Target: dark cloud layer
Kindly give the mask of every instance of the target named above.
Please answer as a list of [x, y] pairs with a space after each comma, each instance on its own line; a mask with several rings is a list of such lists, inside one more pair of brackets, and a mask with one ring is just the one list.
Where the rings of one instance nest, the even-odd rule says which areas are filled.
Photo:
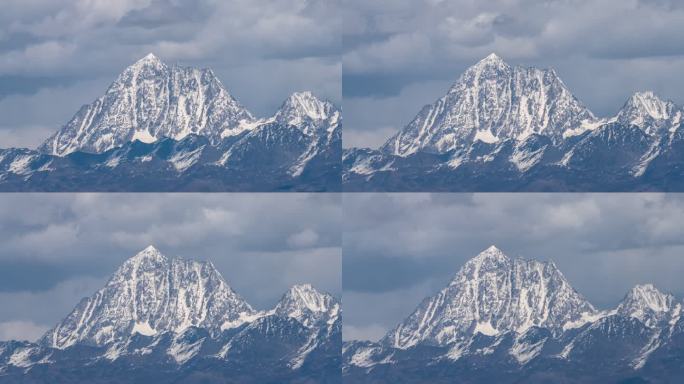
[[574, 93], [598, 115], [605, 116], [615, 113], [632, 93], [639, 90], [652, 90], [663, 97], [684, 104], [682, 69], [684, 65], [684, 41], [680, 38], [684, 29], [684, 8], [681, 1], [669, 0], [504, 0], [482, 1], [458, 0], [379, 0], [373, 1], [351, 0], [345, 3], [343, 31], [343, 79], [345, 118], [345, 146], [379, 146], [392, 133], [404, 126], [421, 107], [441, 96], [466, 68], [492, 52], [496, 52], [510, 63], [528, 66], [553, 67]]
[[[234, 96], [259, 116], [271, 115], [292, 91], [310, 90], [322, 97], [341, 104], [341, 19], [338, 15], [340, 2], [336, 0], [86, 0], [9, 0], [3, 2], [0, 14], [0, 86], [0, 148], [11, 146], [36, 146], [45, 138], [45, 134], [56, 130], [72, 116], [80, 106], [98, 97], [123, 69], [148, 53], [153, 52], [166, 62], [203, 67], [211, 67]], [[18, 103], [24, 108], [15, 109]]]
[[291, 285], [305, 282], [336, 295], [341, 295], [341, 196], [336, 194], [314, 195], [302, 194], [27, 194], [1, 196], [0, 205], [0, 338], [32, 338], [61, 319], [84, 297], [99, 289], [121, 263], [148, 245], [153, 244], [168, 256], [212, 261], [233, 288], [259, 309], [270, 308]]
[[510, 256], [554, 261], [574, 287], [598, 307], [609, 308], [617, 304], [634, 284], [651, 282], [659, 288], [684, 298], [684, 228], [680, 225], [684, 214], [684, 196], [667, 194], [348, 194], [343, 197], [344, 225], [343, 277], [346, 338], [377, 338], [411, 312], [424, 296], [433, 294], [445, 286], [465, 262], [490, 245], [495, 244]]

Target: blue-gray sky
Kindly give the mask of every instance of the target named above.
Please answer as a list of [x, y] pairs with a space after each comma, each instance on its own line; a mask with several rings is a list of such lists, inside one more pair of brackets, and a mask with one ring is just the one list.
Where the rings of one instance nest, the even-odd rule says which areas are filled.
[[511, 257], [545, 260], [553, 260], [575, 289], [600, 308], [613, 308], [636, 283], [652, 283], [661, 290], [675, 294], [680, 300], [684, 298], [684, 236], [684, 195], [671, 194], [344, 194], [343, 199], [344, 224], [343, 247], [343, 269], [344, 339], [377, 339], [412, 312], [424, 297], [434, 294], [447, 285], [464, 263], [489, 246], [496, 245]]
[[342, 224], [341, 195], [335, 194], [2, 194], [0, 201], [0, 339], [35, 339], [69, 313], [81, 298], [93, 294], [125, 260], [149, 245], [154, 245], [167, 256], [212, 261], [230, 285], [250, 303], [260, 309], [271, 308], [292, 284], [307, 282], [338, 297], [341, 293], [341, 228]]
[[681, 74], [684, 64], [684, 2], [677, 0], [504, 0], [477, 1], [471, 0], [347, 0], [343, 12], [343, 84], [345, 120], [344, 143], [346, 147], [357, 146], [376, 147], [411, 120], [423, 106], [442, 96], [466, 68], [492, 52], [496, 52], [511, 64], [555, 68], [568, 87], [598, 116], [613, 115], [634, 91], [651, 90], [680, 104], [684, 103], [684, 78]]
[[123, 69], [151, 51], [168, 63], [212, 68], [223, 83], [238, 100], [258, 116], [270, 116], [292, 91], [309, 90], [338, 104], [341, 100], [341, 20], [338, 0], [3, 0], [0, 16], [0, 149], [12, 146], [34, 147], [64, 124], [83, 105], [102, 95], [108, 86]]

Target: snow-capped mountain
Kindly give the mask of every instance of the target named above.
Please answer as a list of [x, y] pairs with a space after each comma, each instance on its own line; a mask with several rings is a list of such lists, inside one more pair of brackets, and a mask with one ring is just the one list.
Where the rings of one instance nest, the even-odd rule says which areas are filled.
[[155, 55], [149, 54], [124, 70], [109, 88], [104, 95], [88, 105], [83, 106], [67, 124], [45, 141], [39, 149], [45, 153], [62, 156], [75, 151], [100, 153], [137, 139], [149, 143], [165, 137], [179, 140], [191, 134], [206, 136], [214, 140], [238, 134], [247, 128], [256, 118], [232, 97], [211, 70], [167, 65], [159, 60]]
[[339, 301], [330, 295], [318, 291], [308, 284], [294, 285], [272, 310], [256, 311], [231, 288], [210, 262], [202, 262], [166, 257], [153, 247], [148, 247], [123, 263], [102, 289], [81, 301], [69, 315], [35, 343], [21, 342], [0, 342], [0, 383], [24, 380], [47, 384], [59, 376], [65, 384], [101, 379], [111, 382], [171, 382], [183, 377], [183, 382], [308, 382], [340, 383], [341, 313]]
[[[320, 127], [323, 122], [330, 121], [336, 122], [340, 117], [339, 111], [332, 103], [318, 99], [310, 92], [306, 91], [304, 92], [296, 92], [289, 96], [275, 115], [274, 120], [283, 124], [301, 127], [304, 132], [314, 134], [315, 129]], [[330, 123], [323, 126], [326, 132], [330, 132], [333, 128]]]
[[665, 101], [661, 99], [651, 91], [638, 92], [631, 96], [615, 117], [614, 120], [623, 125], [634, 125], [639, 127], [649, 134], [658, 134], [676, 129], [683, 120], [684, 108], [678, 106], [671, 101]]
[[105, 345], [137, 333], [150, 336], [165, 332], [179, 333], [190, 327], [204, 328], [216, 336], [226, 329], [234, 328], [254, 317], [256, 311], [231, 289], [211, 263], [167, 258], [156, 249], [150, 246], [125, 262], [103, 288], [90, 297], [85, 299], [59, 324], [45, 335], [41, 341], [46, 345], [57, 348], [66, 348], [77, 343], [99, 345]]
[[338, 107], [306, 91], [291, 94], [272, 117], [256, 118], [234, 98], [228, 92], [211, 70], [167, 65], [151, 54], [126, 69], [107, 90], [105, 94], [91, 104], [83, 106], [69, 122], [43, 143], [39, 150], [19, 149], [0, 149], [0, 190], [7, 191], [324, 191], [341, 190], [342, 118]]
[[343, 152], [343, 188], [348, 191], [632, 191], [650, 190], [684, 191], [684, 153], [680, 147], [684, 108], [659, 98], [652, 92], [639, 92], [632, 95], [615, 116], [608, 118], [598, 118], [571, 93], [553, 69], [541, 69], [510, 66], [494, 53], [466, 70], [445, 96], [424, 107], [413, 120], [377, 150], [352, 148]]
[[669, 294], [665, 294], [656, 289], [652, 284], [636, 285], [626, 296], [617, 308], [616, 312], [621, 315], [634, 318], [647, 326], [652, 327], [657, 326], [664, 321], [668, 322], [674, 317], [678, 316], [681, 311], [681, 303], [677, 303], [675, 297]]
[[320, 322], [333, 322], [337, 320], [341, 312], [340, 306], [336, 299], [329, 294], [321, 293], [316, 290], [309, 284], [294, 285], [283, 297], [275, 308], [275, 313], [281, 316], [293, 318], [307, 326], [312, 326]]
[[395, 155], [406, 156], [419, 151], [444, 153], [479, 140], [486, 143], [494, 143], [507, 139], [524, 139], [532, 134], [543, 134], [559, 141], [564, 134], [596, 120], [593, 114], [575, 98], [552, 69], [512, 67], [495, 54], [491, 54], [467, 70], [444, 96], [434, 103], [423, 108], [416, 118], [382, 147], [383, 151]]
[[652, 284], [636, 285], [614, 309], [599, 311], [571, 287], [569, 283], [552, 263], [510, 258], [495, 247], [491, 247], [466, 263], [449, 284], [436, 295], [426, 298], [416, 310], [378, 342], [360, 341], [345, 342], [343, 348], [343, 376], [352, 382], [377, 382], [382, 378], [389, 381], [449, 383], [456, 377], [467, 383], [505, 383], [588, 382], [592, 383], [619, 382], [629, 379], [639, 382], [677, 382], [684, 378], [684, 370], [680, 364], [684, 351], [684, 322], [682, 318], [682, 301], [659, 291]]
[[418, 344], [447, 345], [479, 333], [491, 336], [512, 331], [523, 333], [531, 327], [543, 327], [560, 334], [567, 326], [573, 326], [586, 317], [594, 316], [596, 311], [589, 302], [573, 289], [553, 263], [540, 262], [533, 260], [511, 259], [493, 245], [466, 263], [449, 285], [434, 296], [426, 299], [415, 312], [388, 334], [384, 341], [397, 348], [406, 348]]

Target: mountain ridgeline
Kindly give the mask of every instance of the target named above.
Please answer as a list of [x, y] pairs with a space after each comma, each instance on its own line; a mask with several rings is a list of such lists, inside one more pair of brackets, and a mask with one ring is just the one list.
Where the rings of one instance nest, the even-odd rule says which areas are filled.
[[496, 55], [492, 54], [466, 70], [446, 94], [432, 104], [425, 106], [411, 122], [378, 149], [356, 148], [345, 149], [343, 155], [343, 188], [347, 191], [676, 191], [684, 191], [684, 108], [659, 98], [651, 92], [639, 92], [630, 97], [615, 117], [599, 119], [571, 93], [553, 69], [528, 68], [509, 65]]
[[343, 348], [343, 375], [345, 382], [364, 383], [392, 382], [411, 383], [452, 383], [456, 377], [460, 383], [680, 383], [684, 378], [684, 365], [681, 357], [684, 352], [684, 319], [682, 315], [682, 301], [659, 291], [651, 284], [638, 285], [631, 290], [617, 307], [611, 310], [598, 310], [573, 288], [553, 263], [511, 258], [495, 247], [491, 247], [466, 263], [447, 286], [435, 295], [425, 299], [415, 311], [377, 342], [363, 341], [345, 341]]
[[211, 70], [166, 65], [151, 53], [124, 70], [101, 97], [80, 109], [73, 118], [44, 142], [37, 150], [13, 148], [0, 150], [0, 190], [9, 191], [339, 191], [341, 187], [341, 138], [342, 120], [340, 110], [330, 102], [318, 99], [310, 92], [292, 93], [271, 118], [256, 118], [230, 94]]
[[149, 247], [123, 263], [102, 289], [81, 301], [70, 314], [35, 343], [16, 341], [0, 342], [0, 383], [28, 382], [33, 383], [142, 383], [157, 382], [200, 383], [211, 382], [234, 383], [341, 383], [341, 306], [336, 298], [316, 290], [309, 284], [296, 285], [286, 292], [275, 308], [267, 311], [257, 311], [231, 288], [211, 263], [166, 257], [153, 247]]

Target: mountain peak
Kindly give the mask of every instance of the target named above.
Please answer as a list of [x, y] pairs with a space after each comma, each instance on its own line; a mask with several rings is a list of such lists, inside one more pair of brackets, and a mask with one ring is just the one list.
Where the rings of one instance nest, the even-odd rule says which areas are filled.
[[450, 284], [435, 295], [424, 300], [412, 315], [388, 334], [384, 340], [391, 345], [402, 348], [425, 342], [435, 345], [444, 345], [461, 340], [477, 333], [492, 335], [508, 332], [522, 333], [535, 326], [545, 327], [553, 332], [560, 333], [566, 325], [581, 321], [584, 315], [596, 313], [592, 305], [573, 289], [561, 273], [550, 263], [533, 260], [511, 259], [493, 245], [464, 264]]
[[161, 61], [155, 54], [150, 52], [138, 61], [139, 63], [142, 62], [161, 62]]
[[275, 116], [276, 120], [289, 125], [299, 126], [305, 121], [319, 122], [330, 118], [334, 112], [335, 107], [330, 102], [317, 98], [311, 91], [304, 91], [302, 92], [294, 92], [287, 98]]
[[682, 110], [671, 101], [662, 99], [652, 91], [640, 91], [634, 93], [625, 103], [615, 118], [620, 124], [638, 126], [650, 134], [656, 133], [662, 129], [668, 129], [679, 124], [682, 117]]
[[329, 303], [331, 296], [317, 290], [310, 284], [298, 284], [291, 287], [285, 294], [281, 303], [288, 302], [291, 304], [295, 304], [301, 308], [305, 308], [313, 312], [325, 312], [330, 309], [329, 307]]
[[275, 312], [280, 315], [295, 318], [303, 324], [309, 326], [322, 319], [326, 319], [337, 314], [339, 310], [339, 304], [331, 295], [318, 291], [310, 284], [299, 284], [291, 287], [285, 294], [275, 308]]
[[43, 343], [60, 349], [80, 342], [95, 345], [101, 345], [123, 340], [136, 333], [151, 335], [167, 332], [180, 333], [192, 326], [206, 328], [211, 334], [219, 334], [222, 330], [238, 326], [255, 313], [251, 306], [231, 289], [217, 270], [209, 263], [176, 258], [168, 259], [151, 245], [126, 261], [117, 270], [103, 288], [90, 297], [83, 299], [65, 319], [43, 337]]
[[500, 248], [499, 248], [495, 245], [490, 245], [489, 247], [482, 252], [481, 253], [499, 254], [503, 254], [503, 253]]
[[152, 245], [149, 245], [133, 257], [146, 256], [157, 256], [161, 255], [161, 253], [156, 247]]
[[666, 110], [667, 106], [670, 102], [662, 99], [653, 92], [654, 91], [641, 91], [635, 92], [628, 100], [626, 104], [641, 108], [650, 115], [655, 118], [666, 117], [667, 112]]
[[158, 263], [168, 261], [167, 257], [164, 255], [156, 248], [152, 245], [150, 245], [125, 261], [124, 266], [132, 263], [137, 264], [148, 262]]
[[207, 136], [214, 144], [226, 136], [236, 135], [244, 131], [244, 123], [255, 121], [251, 113], [233, 98], [211, 71], [189, 67], [167, 66], [154, 55], [149, 54], [124, 70], [100, 98], [80, 109], [71, 120], [42, 144], [39, 150], [45, 153], [61, 156], [77, 151], [100, 153], [143, 138], [146, 143], [165, 138], [180, 140], [189, 135]]
[[506, 63], [500, 56], [495, 53], [492, 53], [487, 56], [479, 61], [476, 65], [497, 64], [506, 64]]
[[470, 260], [478, 263], [495, 262], [507, 262], [511, 259], [500, 249], [494, 245], [492, 245], [481, 252], [476, 256]]
[[302, 283], [304, 284], [296, 284], [291, 287], [289, 291], [290, 292], [318, 292], [311, 284], [307, 283]]
[[505, 76], [505, 77], [510, 75], [513, 68], [499, 56], [495, 53], [491, 53], [473, 65], [469, 67], [459, 79], [459, 82], [450, 90], [453, 91], [458, 88], [457, 85], [465, 80], [472, 79], [489, 78]]
[[668, 312], [673, 308], [674, 298], [671, 294], [666, 294], [657, 289], [653, 284], [640, 284], [633, 287], [618, 307], [618, 312], [644, 321], [649, 314], [655, 314]]
[[632, 96], [632, 98], [641, 98], [652, 99], [656, 99], [660, 100], [660, 98], [651, 90], [647, 90], [643, 91], [636, 91]]
[[409, 124], [385, 143], [381, 150], [395, 155], [406, 156], [419, 152], [437, 153], [441, 154], [462, 149], [479, 140], [492, 143], [509, 139], [520, 141], [536, 134], [547, 136], [555, 142], [560, 142], [565, 132], [577, 129], [585, 120], [594, 121], [595, 117], [569, 90], [553, 70], [508, 65], [497, 54], [491, 54], [467, 69], [445, 95], [432, 104], [425, 106]]
[[143, 57], [130, 66], [129, 68], [133, 68], [154, 67], [161, 67], [165, 65], [154, 53], [149, 53]]

